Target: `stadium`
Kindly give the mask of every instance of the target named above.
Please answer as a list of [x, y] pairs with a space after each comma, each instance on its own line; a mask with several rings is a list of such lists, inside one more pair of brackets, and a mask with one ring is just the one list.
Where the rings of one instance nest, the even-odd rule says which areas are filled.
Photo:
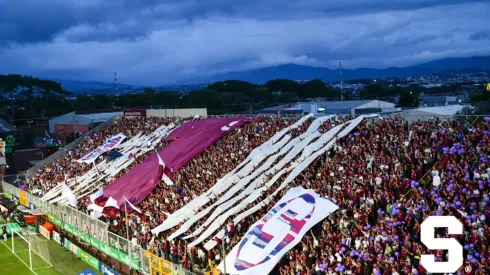
[[[407, 120], [402, 113], [316, 116], [309, 114], [295, 118], [283, 118], [276, 115], [210, 117], [189, 109], [182, 116], [118, 116], [80, 137], [58, 154], [27, 172], [29, 176], [12, 184], [1, 182], [5, 204], [13, 203], [12, 209], [5, 206], [5, 220], [12, 219], [12, 213], [22, 208], [27, 213], [9, 224], [9, 233], [0, 253], [16, 255], [33, 274], [50, 274], [66, 267], [53, 253], [64, 253], [65, 265], [80, 264], [102, 274], [429, 274], [440, 273], [469, 274], [488, 274], [490, 255], [488, 247], [490, 170], [489, 159], [490, 116], [427, 117]], [[454, 216], [461, 225], [459, 231], [451, 225], [438, 223], [431, 228], [432, 233], [423, 235], [429, 216]], [[462, 249], [460, 264], [457, 257], [461, 252], [451, 247], [431, 242], [441, 238], [455, 239]], [[436, 264], [446, 264], [444, 273], [430, 268], [426, 254]], [[2, 264], [1, 274], [18, 274], [14, 268]]]

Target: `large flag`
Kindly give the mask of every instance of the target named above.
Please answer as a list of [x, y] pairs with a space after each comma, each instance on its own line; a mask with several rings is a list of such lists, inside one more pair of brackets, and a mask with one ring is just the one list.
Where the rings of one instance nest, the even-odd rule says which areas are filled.
[[65, 184], [63, 184], [62, 189], [62, 198], [67, 200], [67, 204], [68, 204], [76, 208], [77, 206], [77, 198], [76, 196], [70, 188]]
[[[317, 193], [312, 190], [307, 190], [301, 187], [297, 187], [289, 190], [283, 198], [261, 219], [251, 226], [249, 230], [244, 237], [228, 254], [224, 260], [226, 264], [226, 272], [232, 274], [268, 274], [281, 259], [283, 255], [299, 243], [307, 231], [319, 222], [338, 209], [338, 206], [330, 201], [320, 197]], [[219, 265], [218, 269], [224, 272], [224, 262]]]
[[128, 205], [135, 211], [141, 214], [142, 212], [141, 210], [132, 204], [124, 197], [125, 200]]
[[172, 174], [170, 170], [165, 164], [158, 153], [157, 154], [159, 162], [159, 169], [161, 169], [161, 173], [159, 171], [159, 175], [161, 174], [161, 180], [165, 182], [168, 185], [172, 185], [174, 184], [172, 180], [171, 181], [172, 175]]
[[[107, 199], [104, 198], [104, 191], [101, 189], [95, 193], [89, 196], [92, 202], [88, 207], [89, 210], [93, 210], [95, 213], [100, 212], [110, 216], [116, 216], [117, 210], [115, 209], [120, 209], [120, 205], [124, 205], [126, 202], [132, 208], [136, 211], [141, 214], [143, 212], [137, 208], [124, 196], [121, 201], [116, 200], [111, 196]], [[157, 182], [157, 184], [162, 181], [162, 177], [166, 176], [164, 173], [165, 169], [165, 164], [157, 152], [159, 168], [157, 172], [151, 180]], [[171, 180], [167, 177], [167, 184], [173, 184]]]
[[96, 201], [95, 200], [102, 196], [103, 194], [103, 188], [100, 188], [97, 192], [89, 196], [90, 200], [92, 203]]
[[82, 158], [78, 160], [76, 160], [80, 163], [84, 162], [85, 163], [91, 163], [95, 161], [100, 155], [106, 152], [118, 147], [126, 138], [125, 134], [120, 133], [120, 134], [114, 136], [108, 139], [100, 146], [95, 149], [91, 152], [86, 155]]
[[[245, 118], [229, 118], [223, 119], [213, 118], [209, 119], [197, 120], [185, 123], [173, 131], [165, 140], [171, 143], [156, 154], [151, 156], [120, 178], [105, 187], [103, 197], [107, 198], [110, 196], [117, 200], [121, 208], [124, 204], [124, 196], [134, 205], [137, 205], [146, 198], [162, 180], [167, 184], [173, 184], [172, 179], [172, 171], [177, 171], [190, 161], [190, 160], [204, 151], [211, 146], [230, 131], [252, 120]], [[161, 179], [165, 173], [166, 178]]]

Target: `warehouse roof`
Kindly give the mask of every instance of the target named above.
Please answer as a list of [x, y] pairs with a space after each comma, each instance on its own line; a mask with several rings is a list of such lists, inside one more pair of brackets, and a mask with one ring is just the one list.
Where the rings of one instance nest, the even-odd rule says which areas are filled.
[[100, 122], [104, 122], [116, 116], [122, 116], [123, 114], [123, 112], [110, 112], [112, 113], [107, 113], [89, 114], [77, 114], [78, 117], [81, 117], [86, 118], [90, 120], [95, 123]]

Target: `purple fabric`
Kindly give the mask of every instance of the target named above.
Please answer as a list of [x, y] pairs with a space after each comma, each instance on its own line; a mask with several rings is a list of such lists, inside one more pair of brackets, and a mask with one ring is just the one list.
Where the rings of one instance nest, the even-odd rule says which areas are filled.
[[[166, 139], [168, 141], [173, 141], [158, 153], [165, 163], [167, 168], [174, 172], [179, 170], [193, 158], [201, 153], [211, 146], [228, 132], [249, 122], [252, 119], [240, 118], [231, 118], [223, 119], [211, 118], [213, 119], [198, 120], [186, 123], [174, 130]], [[153, 154], [137, 166], [133, 168], [123, 176], [104, 188], [103, 195], [99, 201], [101, 202], [111, 197], [116, 199], [121, 210], [124, 206], [124, 196], [134, 205], [136, 205], [143, 201], [154, 189], [160, 183], [159, 174], [162, 172], [159, 165], [157, 155]], [[229, 129], [223, 131], [223, 127], [228, 127]], [[237, 122], [232, 126], [228, 125], [233, 122]]]

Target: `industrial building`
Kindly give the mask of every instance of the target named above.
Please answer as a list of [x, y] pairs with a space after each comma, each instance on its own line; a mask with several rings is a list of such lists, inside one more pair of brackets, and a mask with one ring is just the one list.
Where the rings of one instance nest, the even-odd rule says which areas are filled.
[[71, 135], [76, 132], [83, 134], [89, 131], [93, 127], [100, 123], [104, 122], [114, 117], [123, 115], [123, 112], [98, 113], [92, 114], [76, 114], [75, 112], [72, 112], [59, 116], [49, 120], [49, 132], [54, 135], [57, 140], [64, 141], [65, 137]]
[[409, 109], [403, 110], [397, 114], [403, 117], [410, 122], [420, 120], [428, 120], [436, 117], [442, 120], [453, 119], [455, 115], [466, 106], [460, 105], [450, 105], [448, 106], [431, 107], [423, 108]]
[[452, 105], [460, 103], [469, 99], [469, 93], [467, 92], [461, 92], [457, 93], [454, 93], [445, 95], [443, 94], [437, 94], [427, 95], [423, 93], [420, 94], [420, 106], [427, 107], [432, 107]]
[[354, 100], [350, 101], [328, 101], [306, 102], [300, 102], [291, 104], [287, 104], [264, 109], [258, 112], [261, 114], [268, 114], [291, 115], [301, 115], [309, 113], [312, 113], [316, 116], [335, 114], [344, 114], [356, 116], [361, 114], [372, 113], [392, 112], [400, 109], [395, 108], [395, 104], [390, 102], [375, 100]]

